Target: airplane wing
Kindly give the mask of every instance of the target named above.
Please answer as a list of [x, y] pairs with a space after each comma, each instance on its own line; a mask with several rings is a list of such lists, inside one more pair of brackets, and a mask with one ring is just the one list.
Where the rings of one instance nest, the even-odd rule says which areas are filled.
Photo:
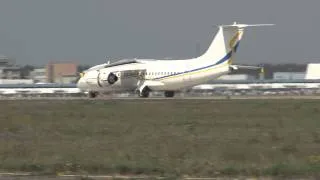
[[103, 81], [107, 81], [109, 77], [110, 74], [112, 74], [116, 76], [118, 80], [119, 79], [123, 80], [132, 79], [141, 80], [145, 79], [145, 75], [146, 69], [137, 69], [135, 70], [130, 70], [112, 71], [107, 73], [103, 73], [99, 74], [99, 79]]
[[250, 66], [236, 65], [230, 65], [231, 68], [235, 70], [244, 69], [253, 69], [251, 70], [263, 69], [263, 67], [255, 66]]
[[134, 78], [139, 80], [143, 80], [145, 79], [146, 69], [138, 69], [134, 70], [128, 70], [120, 71], [116, 72], [119, 73], [119, 77], [121, 77], [121, 79], [127, 79]]

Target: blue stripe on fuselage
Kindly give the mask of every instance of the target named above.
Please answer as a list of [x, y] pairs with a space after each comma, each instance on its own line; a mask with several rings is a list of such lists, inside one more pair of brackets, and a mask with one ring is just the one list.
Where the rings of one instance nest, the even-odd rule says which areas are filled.
[[179, 73], [171, 75], [167, 75], [162, 77], [155, 78], [152, 80], [158, 80], [163, 78], [172, 77], [170, 76], [175, 76], [183, 74], [192, 72], [201, 70], [215, 66], [223, 63], [229, 59], [230, 59], [232, 55], [232, 51], [231, 51], [227, 54], [220, 60], [214, 64], [213, 64], [203, 67], [191, 70], [186, 71]]

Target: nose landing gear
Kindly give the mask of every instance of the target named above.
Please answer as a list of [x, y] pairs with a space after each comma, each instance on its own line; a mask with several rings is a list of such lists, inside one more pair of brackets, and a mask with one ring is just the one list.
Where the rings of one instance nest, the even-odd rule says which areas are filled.
[[97, 97], [98, 93], [98, 92], [91, 91], [90, 90], [88, 94], [89, 98], [93, 98]]

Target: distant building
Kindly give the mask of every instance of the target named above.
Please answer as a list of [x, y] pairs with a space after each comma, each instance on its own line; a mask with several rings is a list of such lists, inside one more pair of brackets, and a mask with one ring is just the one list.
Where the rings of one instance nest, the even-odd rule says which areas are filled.
[[77, 70], [78, 66], [76, 63], [70, 62], [52, 62], [47, 65], [46, 70], [47, 82], [52, 83], [59, 83], [64, 84], [73, 83], [78, 77], [78, 72]]
[[15, 60], [11, 58], [1, 55], [0, 56], [0, 79], [20, 79], [21, 77], [21, 67], [15, 65]]
[[15, 65], [15, 60], [11, 58], [1, 55], [0, 56], [0, 67], [10, 67]]
[[32, 84], [34, 83], [32, 79], [0, 79], [0, 84]]
[[35, 83], [46, 83], [47, 81], [47, 69], [45, 68], [36, 68], [38, 69], [34, 69], [30, 74], [31, 79], [33, 79]]
[[306, 75], [306, 73], [304, 72], [274, 72], [273, 75], [273, 79], [276, 80], [301, 80], [305, 79]]
[[21, 68], [19, 67], [14, 66], [12, 67], [6, 67], [0, 68], [0, 79], [20, 79], [21, 77]]

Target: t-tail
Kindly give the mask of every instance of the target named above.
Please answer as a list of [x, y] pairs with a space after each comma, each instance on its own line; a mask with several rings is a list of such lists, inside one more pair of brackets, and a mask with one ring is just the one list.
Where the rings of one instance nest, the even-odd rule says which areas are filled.
[[233, 62], [235, 53], [237, 52], [241, 39], [243, 38], [244, 30], [246, 27], [267, 26], [271, 26], [275, 24], [251, 24], [253, 25], [245, 24], [237, 24], [235, 21], [234, 24], [230, 25], [223, 25], [217, 26], [220, 28], [219, 29], [213, 40], [211, 44], [207, 50], [204, 54], [197, 58], [197, 60], [203, 61], [207, 61], [211, 63], [217, 64], [222, 64], [227, 63], [231, 65]]

